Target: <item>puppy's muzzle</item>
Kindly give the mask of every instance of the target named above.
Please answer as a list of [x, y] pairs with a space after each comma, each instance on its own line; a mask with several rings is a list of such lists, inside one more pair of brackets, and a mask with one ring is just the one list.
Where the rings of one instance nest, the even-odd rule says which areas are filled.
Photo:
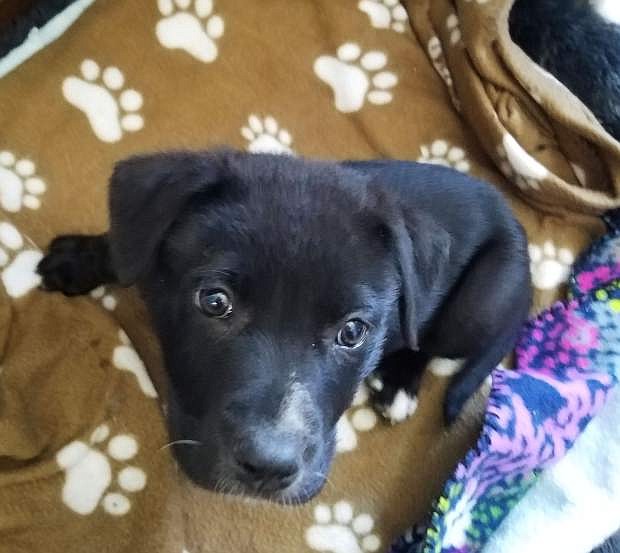
[[237, 437], [233, 450], [233, 457], [239, 478], [244, 484], [261, 492], [266, 493], [282, 491], [291, 485], [297, 478], [300, 472], [305, 448], [303, 440], [298, 434], [280, 430], [266, 425], [260, 428], [247, 432], [243, 435]]

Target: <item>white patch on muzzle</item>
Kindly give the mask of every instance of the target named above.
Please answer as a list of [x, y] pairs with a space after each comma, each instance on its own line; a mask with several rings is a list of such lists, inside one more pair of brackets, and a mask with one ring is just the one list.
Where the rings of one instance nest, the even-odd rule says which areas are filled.
[[306, 431], [312, 409], [312, 401], [309, 393], [304, 386], [297, 382], [293, 382], [290, 386], [281, 404], [276, 423], [278, 429], [288, 432], [301, 432]]

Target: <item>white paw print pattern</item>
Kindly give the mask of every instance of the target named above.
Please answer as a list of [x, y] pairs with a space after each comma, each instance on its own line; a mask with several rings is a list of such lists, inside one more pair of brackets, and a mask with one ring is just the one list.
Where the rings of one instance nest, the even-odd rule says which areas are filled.
[[504, 175], [512, 180], [523, 190], [532, 189], [538, 190], [540, 187], [540, 181], [549, 175], [549, 171], [539, 162], [525, 151], [511, 134], [505, 133], [502, 139], [502, 144], [497, 147], [497, 153], [500, 160], [500, 168]]
[[100, 300], [103, 307], [109, 311], [112, 311], [116, 309], [118, 303], [116, 298], [113, 294], [108, 292], [105, 286], [99, 286], [90, 292], [90, 295], [93, 299]]
[[436, 376], [446, 378], [450, 377], [457, 373], [462, 367], [464, 363], [464, 359], [455, 359], [436, 357], [429, 362], [427, 367], [430, 372]]
[[587, 187], [587, 175], [584, 169], [578, 164], [573, 162], [569, 162], [576, 178], [580, 185]]
[[391, 90], [398, 82], [397, 76], [392, 72], [383, 70], [387, 63], [387, 56], [381, 51], [369, 51], [363, 54], [361, 48], [356, 43], [344, 43], [337, 49], [337, 57], [329, 56], [319, 56], [314, 63], [314, 70], [316, 75], [333, 89], [335, 108], [344, 113], [356, 112], [362, 108], [366, 101], [372, 104], [381, 105], [391, 102], [393, 97]]
[[554, 243], [548, 240], [541, 245], [535, 244], [529, 244], [528, 249], [530, 260], [530, 269], [533, 283], [535, 287], [541, 290], [548, 290], [553, 289], [566, 282], [570, 274], [571, 267], [575, 259], [573, 254], [569, 249], [561, 247], [556, 247]]
[[247, 126], [242, 127], [241, 132], [242, 135], [248, 142], [247, 150], [254, 153], [261, 152], [283, 154], [294, 154], [291, 148], [292, 138], [289, 132], [285, 129], [280, 127], [275, 118], [271, 116], [267, 116], [263, 119], [252, 113], [248, 118]]
[[106, 68], [102, 71], [97, 63], [90, 59], [85, 59], [80, 66], [81, 77], [69, 76], [63, 81], [62, 88], [63, 94], [66, 100], [85, 114], [95, 135], [103, 142], [111, 143], [118, 142], [123, 137], [124, 133], [131, 133], [142, 129], [144, 125], [144, 119], [138, 112], [143, 104], [143, 97], [139, 91], [132, 89], [124, 89], [125, 79], [123, 74], [117, 67], [111, 66]]
[[3, 220], [0, 224], [0, 277], [8, 295], [13, 298], [20, 298], [41, 284], [41, 278], [35, 270], [42, 257], [42, 253], [33, 247], [28, 247], [22, 235], [15, 226]]
[[24, 207], [31, 209], [38, 209], [41, 204], [40, 197], [46, 190], [46, 184], [36, 173], [36, 165], [30, 159], [18, 159], [11, 151], [0, 151], [0, 207], [9, 212], [18, 212]]
[[381, 546], [380, 538], [372, 532], [374, 525], [374, 520], [369, 514], [363, 513], [354, 516], [353, 506], [348, 501], [338, 501], [332, 508], [324, 504], [318, 504], [314, 510], [314, 516], [315, 524], [309, 527], [306, 532], [306, 542], [313, 550], [330, 553], [372, 553], [378, 551]]
[[147, 397], [156, 398], [158, 395], [146, 369], [145, 365], [132, 345], [130, 339], [121, 328], [118, 333], [120, 344], [114, 348], [112, 363], [117, 369], [129, 372], [134, 375], [141, 390]]
[[470, 164], [466, 157], [464, 150], [459, 147], [450, 145], [446, 140], [434, 140], [430, 145], [422, 145], [420, 148], [421, 154], [417, 161], [419, 162], [440, 165], [453, 168], [461, 172], [468, 172], [470, 168]]
[[451, 45], [455, 45], [461, 41], [462, 36], [458, 16], [455, 14], [450, 14], [446, 20], [446, 27], [449, 33], [450, 41]]
[[445, 58], [441, 42], [437, 36], [433, 36], [429, 41], [427, 47], [428, 54], [435, 69], [448, 87], [453, 88], [453, 81], [452, 76], [445, 62]]
[[380, 29], [390, 29], [401, 33], [405, 31], [408, 18], [406, 10], [398, 0], [360, 0], [358, 3], [358, 9], [369, 16], [372, 27]]
[[373, 409], [366, 404], [369, 396], [367, 388], [362, 384], [355, 395], [350, 409], [344, 413], [338, 422], [336, 429], [336, 452], [340, 453], [352, 451], [357, 447], [358, 442], [357, 433], [369, 431], [377, 425], [377, 416]]
[[457, 111], [460, 111], [460, 102], [456, 94], [454, 83], [451, 73], [447, 65], [443, 49], [440, 41], [437, 36], [432, 36], [427, 45], [427, 49], [432, 65], [444, 82], [449, 92], [452, 103]]
[[[103, 444], [110, 436], [110, 427], [106, 424], [102, 424], [94, 430], [88, 443], [77, 440], [68, 444], [57, 453], [56, 461], [66, 474], [62, 491], [62, 501], [71, 510], [81, 515], [91, 515], [100, 504], [105, 512], [114, 516], [124, 516], [131, 510], [131, 502], [125, 493], [135, 493], [143, 490], [146, 485], [147, 477], [143, 470], [134, 466], [124, 466], [114, 477], [110, 459], [124, 463], [134, 458], [138, 451], [138, 443], [133, 436], [126, 434], [118, 434], [109, 439], [106, 450], [101, 450]], [[111, 487], [121, 491], [108, 491]]]
[[203, 63], [210, 63], [216, 60], [218, 53], [217, 41], [223, 36], [225, 28], [224, 21], [221, 16], [213, 14], [213, 0], [195, 0], [190, 11], [191, 0], [158, 0], [159, 11], [163, 17], [158, 22], [156, 26], [156, 35], [161, 45], [169, 49], [181, 49]]

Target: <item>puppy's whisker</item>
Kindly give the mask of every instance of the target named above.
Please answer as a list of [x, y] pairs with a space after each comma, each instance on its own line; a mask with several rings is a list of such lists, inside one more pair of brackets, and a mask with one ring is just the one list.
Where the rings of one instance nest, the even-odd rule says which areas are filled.
[[222, 495], [226, 495], [227, 491], [228, 484], [226, 478], [222, 477], [217, 481], [215, 489], [216, 493], [221, 493]]
[[175, 440], [168, 443], [159, 448], [159, 452], [170, 447], [174, 445], [188, 445], [201, 446], [204, 444], [201, 442], [196, 440], [182, 439], [178, 439], [180, 440]]
[[295, 497], [291, 497], [290, 500], [289, 505], [293, 513], [295, 513], [295, 516], [299, 522], [303, 524], [303, 517], [301, 509], [299, 509], [295, 508], [299, 506], [302, 504], [300, 500]]
[[294, 504], [293, 498], [287, 497], [285, 497], [284, 500], [284, 504], [287, 509], [293, 508]]
[[224, 477], [220, 477], [216, 482], [214, 489], [215, 493], [224, 493], [225, 481]]
[[213, 489], [214, 492], [217, 493], [219, 492], [220, 483], [220, 479], [218, 478], [215, 482]]

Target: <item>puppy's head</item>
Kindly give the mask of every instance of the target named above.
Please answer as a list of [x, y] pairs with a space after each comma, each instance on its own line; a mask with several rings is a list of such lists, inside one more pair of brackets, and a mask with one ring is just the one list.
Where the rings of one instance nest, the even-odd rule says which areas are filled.
[[138, 282], [153, 318], [165, 356], [169, 380], [169, 424], [177, 458], [187, 474], [202, 486], [293, 503], [307, 500], [321, 489], [333, 455], [336, 423], [349, 404], [359, 383], [377, 366], [387, 334], [402, 327], [410, 343], [414, 341], [413, 305], [398, 306], [412, 284], [413, 263], [411, 241], [397, 210], [357, 173], [336, 164], [310, 162], [285, 156], [254, 155], [223, 151], [214, 153], [175, 153], [133, 158], [118, 165], [111, 182], [111, 250], [114, 267], [122, 284]]

